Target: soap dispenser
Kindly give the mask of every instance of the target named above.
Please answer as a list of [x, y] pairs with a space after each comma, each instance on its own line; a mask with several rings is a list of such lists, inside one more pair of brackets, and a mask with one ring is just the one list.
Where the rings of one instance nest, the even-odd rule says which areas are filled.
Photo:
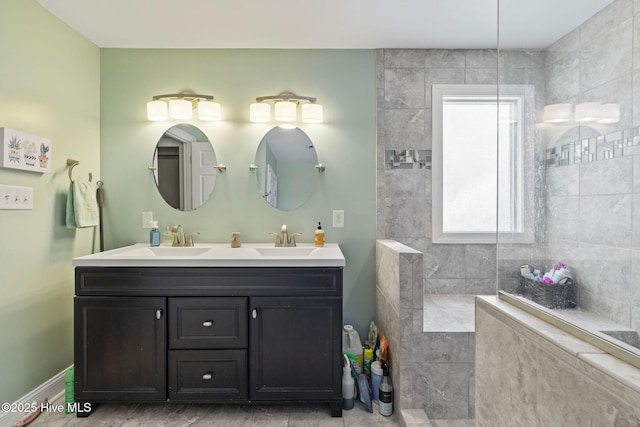
[[319, 222], [317, 228], [315, 232], [314, 240], [315, 246], [324, 246], [324, 230], [322, 230], [321, 223]]
[[151, 222], [152, 226], [150, 233], [150, 246], [155, 247], [159, 246], [160, 244], [160, 232], [158, 228], [158, 223], [157, 221], [153, 221]]

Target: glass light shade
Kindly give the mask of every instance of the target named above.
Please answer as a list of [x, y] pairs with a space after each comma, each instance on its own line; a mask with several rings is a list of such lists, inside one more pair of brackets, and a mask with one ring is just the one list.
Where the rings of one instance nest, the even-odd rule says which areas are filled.
[[274, 116], [275, 120], [280, 121], [292, 121], [296, 120], [296, 104], [292, 102], [288, 101], [283, 101], [275, 103], [275, 111]]
[[180, 99], [169, 100], [169, 117], [176, 119], [192, 119], [192, 106], [191, 102], [186, 100]]
[[568, 103], [560, 103], [558, 104], [553, 104], [545, 106], [543, 112], [543, 121], [546, 123], [561, 123], [571, 121], [572, 105]]
[[200, 120], [214, 121], [221, 120], [221, 107], [219, 103], [211, 101], [199, 101], [197, 106], [198, 112], [198, 116]]
[[147, 102], [147, 114], [148, 120], [153, 121], [160, 121], [167, 120], [168, 116], [168, 111], [166, 102], [157, 100], [153, 101]]
[[575, 120], [578, 122], [591, 122], [596, 121], [600, 119], [600, 114], [601, 104], [597, 102], [588, 102], [586, 103], [577, 104], [575, 110]]
[[270, 122], [270, 105], [262, 102], [257, 102], [259, 103], [254, 103], [250, 105], [250, 121], [252, 122], [261, 123]]
[[601, 106], [600, 111], [600, 118], [597, 123], [610, 124], [619, 122], [620, 118], [620, 105], [612, 103], [610, 104], [605, 104]]
[[319, 104], [314, 103], [312, 104], [303, 104], [301, 108], [301, 118], [303, 122], [308, 123], [323, 123], [323, 107]]

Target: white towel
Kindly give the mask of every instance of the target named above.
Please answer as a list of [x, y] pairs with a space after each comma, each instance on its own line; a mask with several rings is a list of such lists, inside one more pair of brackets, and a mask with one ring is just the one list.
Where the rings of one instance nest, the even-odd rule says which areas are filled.
[[99, 218], [95, 187], [91, 182], [75, 180], [70, 184], [66, 208], [66, 226], [69, 228], [76, 228], [93, 227], [99, 225]]

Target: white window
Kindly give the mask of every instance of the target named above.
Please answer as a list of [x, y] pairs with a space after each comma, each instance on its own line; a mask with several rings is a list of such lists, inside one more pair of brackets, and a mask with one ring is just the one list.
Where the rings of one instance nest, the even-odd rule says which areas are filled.
[[529, 86], [501, 86], [499, 100], [496, 85], [432, 85], [432, 114], [433, 142], [432, 146], [433, 190], [432, 217], [433, 231], [432, 238], [434, 243], [496, 243], [496, 228], [502, 234], [509, 234], [518, 241], [531, 241], [531, 236], [528, 218], [525, 207], [524, 151], [525, 115]]

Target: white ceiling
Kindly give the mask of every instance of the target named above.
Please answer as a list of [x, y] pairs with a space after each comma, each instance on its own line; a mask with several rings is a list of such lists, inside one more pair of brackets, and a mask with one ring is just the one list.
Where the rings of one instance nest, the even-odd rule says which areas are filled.
[[[497, 0], [187, 0], [36, 0], [44, 7], [99, 47], [108, 48], [327, 48], [336, 49], [411, 48], [496, 48]], [[544, 48], [583, 22], [613, 0], [500, 0], [500, 30], [501, 48]]]

